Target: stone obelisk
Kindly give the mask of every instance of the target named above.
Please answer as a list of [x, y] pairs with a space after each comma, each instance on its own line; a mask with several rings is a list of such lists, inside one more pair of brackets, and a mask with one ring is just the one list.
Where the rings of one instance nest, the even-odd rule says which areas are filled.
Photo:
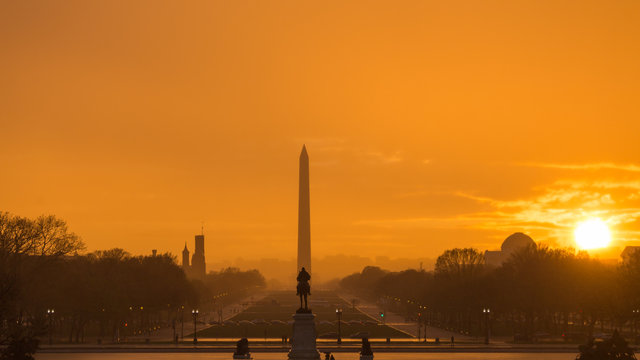
[[310, 225], [310, 205], [309, 182], [309, 158], [304, 144], [300, 155], [299, 166], [299, 201], [298, 234], [298, 241], [297, 274], [303, 266], [308, 273], [312, 274], [311, 263]]

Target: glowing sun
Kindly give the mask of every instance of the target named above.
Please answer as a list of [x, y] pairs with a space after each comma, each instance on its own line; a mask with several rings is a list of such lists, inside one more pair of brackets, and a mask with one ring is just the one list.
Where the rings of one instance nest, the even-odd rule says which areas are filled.
[[611, 241], [611, 233], [606, 223], [598, 218], [594, 218], [582, 222], [578, 224], [574, 232], [574, 235], [576, 243], [580, 248], [584, 250], [602, 248], [608, 246]]

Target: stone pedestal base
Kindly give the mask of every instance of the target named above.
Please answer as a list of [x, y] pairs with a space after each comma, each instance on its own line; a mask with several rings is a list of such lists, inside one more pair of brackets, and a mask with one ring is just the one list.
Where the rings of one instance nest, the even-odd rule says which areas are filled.
[[360, 355], [360, 360], [373, 360], [374, 356], [372, 355]]
[[320, 360], [320, 355], [316, 346], [315, 315], [311, 313], [297, 313], [293, 316], [294, 322], [293, 326], [292, 347], [287, 357], [291, 360]]
[[233, 359], [239, 360], [242, 359], [249, 359], [249, 360], [253, 359], [250, 354], [242, 355], [238, 355], [234, 354], [233, 357]]

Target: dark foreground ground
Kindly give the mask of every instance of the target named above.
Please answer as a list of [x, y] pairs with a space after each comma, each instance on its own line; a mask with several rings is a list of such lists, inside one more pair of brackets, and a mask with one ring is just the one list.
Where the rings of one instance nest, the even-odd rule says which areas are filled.
[[[171, 358], [185, 356], [190, 359], [207, 354], [212, 359], [231, 357], [237, 338], [249, 337], [251, 353], [262, 355], [253, 357], [257, 360], [285, 359], [291, 345], [281, 342], [282, 336], [291, 337], [291, 318], [299, 304], [290, 292], [275, 292], [268, 295], [226, 321], [197, 331], [199, 342], [195, 346], [191, 340], [192, 334], [185, 333], [184, 341], [177, 344], [167, 341], [153, 341], [147, 342], [142, 339], [132, 339], [129, 343], [113, 344], [57, 344], [49, 346], [43, 343], [36, 358], [46, 360], [73, 359], [77, 360], [92, 359], [98, 360], [125, 359], [138, 360]], [[360, 338], [365, 334], [370, 337], [374, 353], [380, 353], [380, 359], [398, 354], [393, 359], [498, 359], [502, 360], [523, 359], [574, 359], [578, 352], [576, 344], [511, 344], [500, 340], [486, 346], [478, 339], [452, 344], [446, 339], [439, 343], [432, 339], [427, 342], [419, 342], [405, 332], [384, 324], [375, 317], [359, 311], [334, 293], [316, 292], [311, 307], [316, 315], [319, 351], [340, 354], [336, 359], [355, 359], [360, 348]], [[335, 308], [343, 309], [340, 328], [343, 341], [341, 345], [336, 344], [337, 320]]]
[[[403, 343], [388, 344], [372, 342], [373, 353], [391, 353], [395, 352], [402, 353], [573, 353], [577, 354], [577, 345], [571, 345], [485, 345], [471, 344], [457, 345], [443, 344], [439, 345], [431, 344], [427, 345], [407, 342]], [[233, 353], [235, 346], [235, 342], [219, 342], [215, 343], [202, 343], [195, 346], [191, 344], [146, 344], [104, 345], [100, 346], [90, 345], [81, 345], [67, 346], [63, 345], [43, 346], [39, 352], [44, 353], [184, 353]], [[354, 353], [359, 351], [360, 343], [354, 342], [341, 345], [333, 343], [318, 343], [318, 349], [322, 352], [327, 351], [337, 353]], [[285, 353], [289, 351], [289, 345], [277, 343], [250, 343], [251, 352], [262, 353]]]
[[[571, 360], [575, 359], [575, 354], [569, 353], [475, 353], [394, 353], [375, 353], [375, 360]], [[36, 355], [36, 360], [228, 360], [232, 359], [231, 353], [131, 353], [127, 354], [117, 353], [80, 353], [74, 354], [64, 353], [44, 353]], [[252, 355], [255, 360], [287, 360], [287, 355], [283, 353], [267, 353], [253, 352]], [[359, 360], [358, 352], [350, 353], [334, 353], [336, 360]]]

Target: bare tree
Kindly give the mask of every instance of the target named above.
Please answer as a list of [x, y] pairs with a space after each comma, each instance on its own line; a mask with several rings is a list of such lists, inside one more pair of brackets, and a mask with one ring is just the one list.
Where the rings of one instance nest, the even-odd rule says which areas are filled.
[[47, 256], [59, 256], [69, 254], [76, 251], [84, 250], [85, 246], [77, 235], [68, 231], [66, 222], [51, 215], [45, 216], [43, 215], [34, 220], [32, 226], [35, 237], [33, 241], [32, 252], [34, 255]]
[[482, 253], [472, 248], [456, 248], [447, 250], [441, 255], [438, 258], [435, 265], [435, 273], [439, 275], [454, 276], [464, 276], [476, 274], [484, 263], [484, 257]]
[[37, 321], [24, 321], [24, 304], [29, 302], [25, 296], [29, 296], [26, 287], [38, 273], [42, 273], [43, 262], [34, 258], [46, 260], [63, 256], [84, 249], [84, 245], [77, 235], [68, 231], [66, 222], [53, 216], [41, 216], [34, 220], [1, 212], [0, 217], [0, 319], [11, 320], [0, 325], [0, 359], [14, 359], [19, 358], [30, 359], [37, 348], [38, 342], [35, 338], [42, 330]]

